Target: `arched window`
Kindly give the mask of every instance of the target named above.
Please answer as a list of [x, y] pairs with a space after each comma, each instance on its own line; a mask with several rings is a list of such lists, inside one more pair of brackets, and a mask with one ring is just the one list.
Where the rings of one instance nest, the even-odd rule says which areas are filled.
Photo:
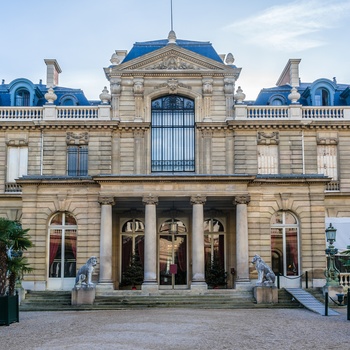
[[329, 92], [327, 89], [323, 88], [317, 88], [315, 92], [314, 103], [315, 106], [328, 106], [330, 105], [329, 96]]
[[272, 101], [271, 105], [280, 106], [283, 104], [281, 100], [277, 98], [277, 99], [272, 100]]
[[70, 94], [66, 94], [62, 96], [59, 103], [62, 106], [74, 106], [78, 105], [78, 101], [76, 97], [76, 96]]
[[74, 99], [69, 98], [65, 98], [61, 103], [61, 105], [66, 106], [74, 106], [76, 105], [74, 101], [72, 100]]
[[[121, 257], [121, 278], [120, 282], [125, 285], [128, 285], [128, 282], [122, 281], [125, 274], [130, 267], [135, 268], [134, 274], [136, 271], [136, 266], [132, 266], [132, 262], [140, 262], [143, 267], [144, 259], [144, 224], [142, 221], [135, 219], [131, 219], [124, 223], [122, 227], [121, 238], [121, 248], [122, 252]], [[143, 274], [140, 268], [139, 274]]]
[[193, 172], [195, 164], [194, 159], [194, 104], [193, 100], [183, 97], [175, 95], [170, 95], [152, 101], [152, 153], [151, 168], [152, 172]]
[[275, 274], [279, 273], [285, 276], [299, 276], [299, 226], [297, 218], [290, 212], [286, 211], [278, 211], [272, 216], [271, 223], [271, 254], [272, 268]]
[[28, 90], [23, 88], [21, 88], [17, 90], [15, 94], [15, 106], [30, 106], [30, 94]]
[[76, 276], [76, 250], [77, 228], [77, 224], [75, 219], [70, 213], [60, 212], [54, 215], [51, 220], [49, 226], [49, 236], [50, 240], [49, 253], [49, 278], [67, 278]]

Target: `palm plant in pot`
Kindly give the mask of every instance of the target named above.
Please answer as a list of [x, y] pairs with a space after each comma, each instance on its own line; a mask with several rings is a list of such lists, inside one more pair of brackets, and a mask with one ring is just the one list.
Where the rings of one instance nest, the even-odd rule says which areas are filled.
[[8, 325], [13, 322], [18, 322], [18, 294], [15, 295], [16, 285], [17, 280], [22, 278], [24, 273], [32, 270], [29, 266], [26, 259], [22, 255], [24, 251], [33, 246], [28, 233], [29, 229], [23, 229], [19, 222], [3, 218], [0, 218], [0, 324], [4, 324]]

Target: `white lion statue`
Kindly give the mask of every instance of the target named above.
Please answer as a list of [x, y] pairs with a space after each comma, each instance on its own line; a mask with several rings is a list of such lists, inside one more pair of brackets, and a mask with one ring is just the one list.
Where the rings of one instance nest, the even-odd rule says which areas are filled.
[[75, 282], [75, 287], [84, 286], [93, 287], [94, 285], [92, 282], [92, 274], [94, 270], [94, 268], [97, 264], [97, 259], [94, 255], [87, 260], [87, 261], [78, 271]]
[[252, 260], [252, 263], [255, 264], [256, 269], [258, 273], [258, 280], [256, 284], [256, 285], [261, 286], [273, 286], [275, 282], [275, 275], [271, 268], [269, 267], [259, 255], [255, 255]]

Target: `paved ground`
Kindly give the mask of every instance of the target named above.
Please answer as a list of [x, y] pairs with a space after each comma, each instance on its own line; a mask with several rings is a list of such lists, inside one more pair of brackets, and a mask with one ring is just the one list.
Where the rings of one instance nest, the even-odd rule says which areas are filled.
[[350, 323], [347, 319], [346, 308], [340, 310], [341, 316], [321, 316], [305, 309], [275, 309], [241, 310], [165, 309], [153, 308], [152, 309], [117, 311], [43, 312], [20, 312], [20, 322], [0, 327], [0, 350], [14, 349], [18, 350], [27, 349], [103, 349], [141, 350], [224, 349], [250, 350], [255, 349], [328, 349], [349, 349], [350, 339]]

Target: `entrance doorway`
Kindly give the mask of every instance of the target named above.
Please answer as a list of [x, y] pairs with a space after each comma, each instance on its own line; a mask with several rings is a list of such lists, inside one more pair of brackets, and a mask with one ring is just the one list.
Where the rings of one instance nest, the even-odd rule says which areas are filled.
[[70, 290], [74, 287], [76, 272], [76, 250], [77, 228], [77, 224], [75, 218], [70, 213], [64, 212], [58, 212], [52, 218], [49, 227], [49, 264], [47, 289], [52, 290]]
[[175, 219], [169, 219], [162, 223], [159, 233], [159, 283], [160, 287], [175, 289], [187, 287], [188, 282], [187, 245], [187, 229], [185, 225], [182, 221]]

